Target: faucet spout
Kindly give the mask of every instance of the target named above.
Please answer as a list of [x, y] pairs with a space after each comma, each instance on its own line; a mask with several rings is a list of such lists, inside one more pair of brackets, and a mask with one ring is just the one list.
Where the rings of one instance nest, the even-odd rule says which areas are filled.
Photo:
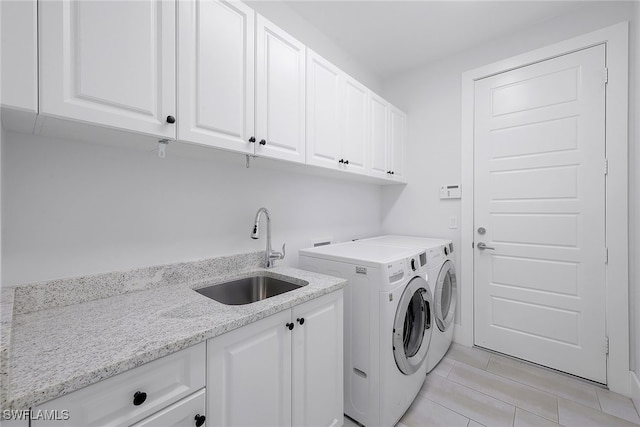
[[270, 268], [274, 266], [274, 260], [284, 259], [285, 255], [285, 245], [283, 245], [282, 252], [273, 251], [271, 244], [271, 233], [270, 216], [269, 211], [263, 207], [257, 211], [253, 228], [250, 237], [253, 239], [259, 239], [260, 235], [260, 220], [262, 215], [265, 216], [267, 223], [267, 232], [265, 256], [265, 264], [266, 268]]

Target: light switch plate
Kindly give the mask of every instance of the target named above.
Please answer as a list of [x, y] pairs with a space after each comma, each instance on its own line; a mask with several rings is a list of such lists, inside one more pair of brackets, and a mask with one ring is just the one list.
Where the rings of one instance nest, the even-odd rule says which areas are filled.
[[449, 228], [452, 229], [456, 229], [458, 221], [457, 220], [457, 216], [450, 216], [449, 219]]

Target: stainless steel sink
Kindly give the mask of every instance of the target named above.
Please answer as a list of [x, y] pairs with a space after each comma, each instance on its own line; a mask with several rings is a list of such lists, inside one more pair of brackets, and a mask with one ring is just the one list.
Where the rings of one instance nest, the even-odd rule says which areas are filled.
[[297, 284], [279, 279], [263, 276], [255, 276], [218, 284], [198, 289], [195, 291], [205, 296], [227, 305], [242, 305], [252, 303], [300, 288], [302, 285]]

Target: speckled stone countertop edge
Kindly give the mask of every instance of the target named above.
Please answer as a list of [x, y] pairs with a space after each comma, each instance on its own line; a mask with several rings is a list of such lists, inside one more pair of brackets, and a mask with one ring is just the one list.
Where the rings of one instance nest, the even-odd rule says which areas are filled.
[[[213, 284], [253, 275], [260, 275], [286, 279], [303, 284], [309, 284], [300, 289], [256, 303], [243, 306], [246, 313], [231, 318], [205, 330], [197, 331], [192, 335], [174, 340], [170, 339], [160, 340], [158, 346], [132, 356], [113, 360], [98, 368], [75, 375], [70, 374], [66, 379], [41, 386], [15, 392], [7, 387], [11, 385], [9, 378], [10, 373], [6, 368], [3, 372], [0, 399], [0, 409], [25, 409], [51, 400], [144, 364], [236, 329], [297, 305], [343, 288], [348, 281], [332, 277], [288, 267], [277, 267], [273, 269], [258, 268], [231, 273], [176, 285], [182, 287], [186, 286], [194, 290], [207, 284]], [[146, 297], [152, 297], [159, 289], [152, 289], [132, 293], [137, 294], [144, 293]], [[3, 368], [9, 367], [10, 353], [3, 357], [5, 363]], [[3, 345], [2, 350], [9, 353], [9, 349]], [[64, 311], [66, 307], [57, 307], [59, 311]], [[10, 328], [8, 328], [7, 336], [10, 340]], [[103, 300], [108, 304], [109, 297]], [[255, 309], [248, 308], [255, 305]], [[215, 304], [222, 305], [211, 300]]]

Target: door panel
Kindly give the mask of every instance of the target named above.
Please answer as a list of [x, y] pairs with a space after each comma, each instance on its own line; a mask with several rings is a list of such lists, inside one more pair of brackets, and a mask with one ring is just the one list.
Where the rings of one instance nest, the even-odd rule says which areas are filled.
[[264, 156], [305, 163], [305, 46], [297, 40], [258, 14], [256, 21], [256, 140], [264, 139], [266, 144], [256, 144], [256, 154]]
[[[293, 333], [293, 345], [292, 426], [339, 426], [344, 418], [343, 401], [343, 308], [342, 290], [297, 306], [292, 309], [292, 321], [296, 321]], [[296, 319], [304, 319], [302, 324]]]
[[383, 178], [389, 178], [388, 172], [390, 165], [388, 161], [389, 121], [389, 104], [381, 98], [372, 93], [370, 98], [371, 100], [371, 155], [371, 167], [370, 171], [372, 176], [377, 176]]
[[480, 250], [476, 245], [474, 261], [475, 344], [606, 384], [605, 323], [605, 231], [604, 116], [605, 86], [602, 74], [605, 64], [604, 46], [597, 46], [477, 81], [475, 89], [475, 161], [474, 228], [486, 227], [486, 235], [476, 234], [474, 240], [495, 249]]
[[182, 140], [252, 154], [255, 146], [248, 141], [254, 132], [254, 11], [240, 2], [227, 2], [219, 0], [179, 1], [179, 59], [178, 63], [180, 79], [179, 102], [181, 118], [178, 122], [178, 138]]
[[342, 158], [341, 121], [341, 100], [342, 84], [341, 71], [330, 63], [309, 49], [307, 49], [307, 120], [306, 125], [307, 163], [315, 165], [338, 169], [340, 164], [338, 160]]
[[345, 76], [343, 106], [344, 104], [343, 121], [343, 150], [344, 158], [349, 160], [348, 170], [355, 173], [368, 174], [367, 148], [369, 144], [368, 120], [369, 92], [367, 89], [349, 76]]
[[[207, 341], [207, 425], [231, 427], [236, 426], [255, 426], [260, 425], [291, 426], [291, 331], [285, 326], [290, 320], [290, 311], [287, 310]], [[246, 402], [257, 402], [251, 408], [247, 408]]]
[[176, 136], [175, 126], [166, 122], [167, 115], [176, 115], [175, 92], [175, 3], [171, 1], [145, 0], [117, 2], [92, 0], [82, 1], [61, 0], [40, 2], [40, 94], [40, 113], [171, 138]]
[[392, 178], [400, 180], [405, 179], [404, 164], [405, 166], [404, 158], [405, 154], [404, 151], [406, 143], [405, 141], [406, 137], [406, 114], [391, 105], [390, 112], [390, 132], [389, 153], [388, 157], [391, 161], [390, 162], [389, 168], [392, 172]]

